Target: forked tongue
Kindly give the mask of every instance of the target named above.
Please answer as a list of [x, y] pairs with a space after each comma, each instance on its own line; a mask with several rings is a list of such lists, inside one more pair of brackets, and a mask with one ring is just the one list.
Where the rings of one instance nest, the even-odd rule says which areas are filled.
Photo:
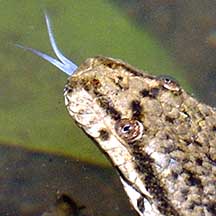
[[58, 59], [56, 59], [44, 53], [29, 47], [21, 46], [23, 45], [16, 44], [16, 46], [32, 52], [33, 53], [48, 61], [49, 62], [54, 65], [65, 73], [69, 75], [72, 75], [75, 71], [77, 69], [77, 65], [63, 55], [63, 54], [59, 49], [56, 43], [53, 32], [52, 31], [50, 20], [47, 14], [45, 12], [45, 19], [48, 33], [50, 42], [53, 50]]

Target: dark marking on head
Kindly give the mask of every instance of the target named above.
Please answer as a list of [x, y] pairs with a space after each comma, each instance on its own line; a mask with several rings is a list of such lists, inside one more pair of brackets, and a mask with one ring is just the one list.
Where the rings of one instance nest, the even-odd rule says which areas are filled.
[[144, 89], [140, 91], [140, 95], [143, 97], [149, 97], [150, 95], [150, 94], [149, 90], [145, 89]]
[[99, 131], [100, 135], [100, 139], [104, 141], [107, 141], [109, 138], [109, 134], [106, 129], [102, 129]]
[[[202, 127], [199, 125], [198, 124], [197, 131], [197, 132], [201, 132], [202, 131]], [[196, 136], [195, 135], [195, 137], [196, 137]]]
[[213, 126], [212, 129], [215, 133], [216, 131], [216, 126]]
[[200, 120], [205, 120], [205, 119], [208, 115], [207, 114], [202, 112], [199, 110], [197, 112], [198, 117], [199, 115]]
[[137, 201], [137, 207], [140, 211], [140, 212], [144, 213], [145, 207], [144, 202], [144, 198], [143, 197], [139, 197]]
[[123, 80], [123, 77], [121, 76], [117, 76], [118, 80], [121, 81]]
[[178, 177], [178, 173], [177, 173], [173, 171], [171, 172], [173, 173], [171, 173], [174, 180], [176, 180]]
[[124, 84], [123, 84], [121, 79], [116, 80], [118, 81], [114, 81], [114, 83], [120, 90], [127, 89], [128, 89], [128, 87], [126, 88]]
[[121, 113], [114, 108], [111, 103], [107, 98], [103, 97], [99, 97], [98, 100], [100, 106], [105, 110], [107, 114], [111, 116], [111, 118], [115, 119], [113, 120], [117, 120], [121, 119]]
[[196, 158], [196, 164], [200, 166], [202, 166], [203, 162], [204, 161], [200, 158]]
[[169, 116], [165, 116], [165, 121], [166, 121], [172, 124], [174, 123], [175, 119]]
[[[183, 149], [182, 146], [178, 146], [174, 149], [177, 151], [177, 150], [184, 153], [185, 151], [184, 147]], [[186, 159], [183, 159], [184, 162], [187, 162]]]
[[200, 188], [203, 188], [203, 186], [200, 178], [197, 176], [192, 172], [190, 170], [184, 169], [184, 171], [187, 175], [187, 184], [190, 186], [196, 186]]
[[200, 141], [194, 140], [193, 143], [198, 146], [201, 147], [202, 147], [202, 143], [198, 142]]
[[187, 207], [191, 210], [194, 210], [195, 206], [195, 203], [193, 202]]
[[104, 96], [98, 91], [96, 90], [98, 89], [94, 89], [93, 92], [94, 93], [96, 97], [99, 97]]
[[106, 111], [107, 113], [111, 115], [111, 116], [114, 120], [118, 120], [121, 119], [121, 115], [114, 107], [110, 106], [109, 105]]
[[158, 96], [160, 89], [158, 88], [153, 88], [151, 89], [144, 89], [140, 91], [140, 95], [143, 97], [156, 98]]
[[168, 216], [180, 216], [180, 215], [175, 208], [171, 203], [171, 202], [168, 198], [168, 193], [158, 178], [156, 173], [155, 172], [153, 167], [154, 161], [150, 156], [145, 153], [140, 151], [138, 147], [137, 149], [135, 145], [133, 149], [133, 157], [135, 158], [137, 171], [141, 174], [145, 183], [146, 188], [158, 203], [157, 207], [161, 214]]
[[97, 78], [94, 78], [90, 81], [91, 83], [94, 88], [98, 88], [101, 87], [101, 83], [100, 82]]
[[189, 146], [192, 142], [192, 140], [190, 139], [182, 139], [185, 143], [186, 146]]
[[164, 135], [166, 140], [169, 140], [170, 139], [170, 135], [166, 133], [165, 135]]
[[158, 88], [152, 88], [150, 91], [150, 93], [151, 97], [156, 98], [158, 96], [160, 89]]
[[137, 100], [133, 100], [131, 103], [132, 115], [133, 119], [139, 119], [141, 115], [142, 111], [142, 107], [140, 103], [141, 102]]
[[116, 69], [115, 68], [116, 65], [112, 63], [114, 62], [108, 62], [105, 64], [103, 64], [112, 69]]
[[114, 82], [116, 83], [114, 84], [116, 84], [118, 88], [122, 90], [123, 89], [128, 89], [128, 85], [127, 88], [123, 82], [123, 77], [121, 76], [117, 76], [118, 80]]

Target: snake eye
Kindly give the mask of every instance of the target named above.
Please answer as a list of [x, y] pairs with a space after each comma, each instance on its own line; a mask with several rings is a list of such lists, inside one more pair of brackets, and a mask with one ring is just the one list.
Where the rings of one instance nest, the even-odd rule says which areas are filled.
[[115, 129], [117, 133], [121, 138], [130, 143], [141, 138], [143, 134], [144, 128], [142, 124], [137, 120], [129, 119], [122, 119], [116, 122]]
[[128, 132], [129, 134], [132, 129], [132, 126], [129, 124], [125, 124], [127, 125], [124, 125], [122, 129], [122, 133], [127, 134]]
[[173, 78], [170, 76], [166, 75], [162, 75], [157, 78], [161, 81], [161, 84], [163, 87], [172, 91], [179, 91], [180, 89], [179, 83]]
[[163, 78], [163, 81], [167, 84], [169, 84], [173, 82], [173, 80], [167, 77]]

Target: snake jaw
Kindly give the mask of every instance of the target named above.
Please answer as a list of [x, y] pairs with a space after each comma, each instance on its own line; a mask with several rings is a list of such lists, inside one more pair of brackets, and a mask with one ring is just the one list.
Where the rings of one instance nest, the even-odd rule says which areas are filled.
[[52, 31], [51, 25], [49, 17], [46, 12], [44, 12], [47, 29], [49, 37], [50, 43], [54, 52], [58, 59], [56, 59], [44, 53], [29, 47], [21, 46], [23, 45], [16, 44], [17, 47], [27, 50], [46, 60], [55, 66], [68, 75], [71, 76], [76, 70], [78, 68], [76, 64], [74, 64], [71, 60], [64, 56], [62, 52], [59, 49], [56, 43], [53, 32]]

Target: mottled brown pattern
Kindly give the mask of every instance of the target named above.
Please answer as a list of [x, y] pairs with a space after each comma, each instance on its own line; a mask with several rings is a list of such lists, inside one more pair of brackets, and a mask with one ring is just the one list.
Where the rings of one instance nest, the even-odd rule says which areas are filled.
[[[69, 79], [65, 93], [68, 111], [77, 122], [99, 145], [107, 155], [128, 184], [132, 186], [140, 195], [135, 208], [142, 209], [137, 211], [140, 215], [147, 215], [211, 216], [216, 215], [216, 111], [211, 107], [199, 102], [184, 91], [176, 81], [165, 78], [151, 76], [121, 61], [103, 57], [97, 57], [86, 60]], [[144, 129], [136, 134], [137, 138], [134, 143], [130, 143], [120, 135], [116, 125], [121, 119], [138, 120]], [[145, 208], [145, 203], [150, 203], [153, 209], [151, 214]], [[87, 118], [90, 112], [92, 118]], [[76, 106], [80, 107], [75, 113]], [[103, 139], [105, 133], [107, 139]], [[73, 105], [76, 100], [77, 106]], [[131, 200], [132, 195], [128, 194]], [[111, 145], [115, 146], [109, 149]]]

